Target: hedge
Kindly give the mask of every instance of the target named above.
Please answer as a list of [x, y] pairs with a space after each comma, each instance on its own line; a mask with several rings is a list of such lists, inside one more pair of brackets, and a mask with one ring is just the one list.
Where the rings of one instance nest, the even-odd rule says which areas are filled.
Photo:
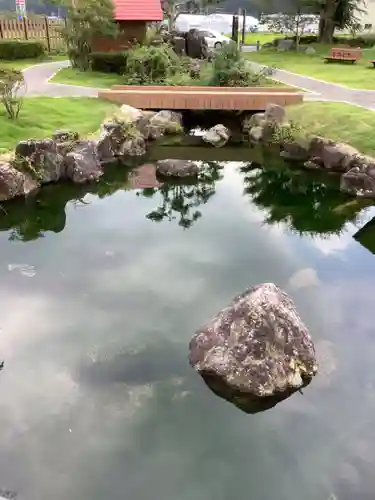
[[122, 75], [124, 74], [126, 66], [126, 58], [127, 56], [125, 52], [110, 52], [108, 53], [94, 52], [90, 54], [91, 68], [94, 71], [109, 73], [116, 73]]
[[45, 48], [42, 42], [32, 40], [28, 41], [14, 40], [0, 40], [0, 65], [1, 63], [1, 59], [8, 60], [26, 59], [33, 58], [38, 58], [44, 55], [45, 51]]
[[[375, 35], [362, 35], [364, 36], [348, 37], [339, 37], [335, 36], [333, 39], [333, 44], [348, 45], [351, 47], [372, 48], [375, 44]], [[300, 45], [307, 45], [318, 42], [318, 37], [315, 35], [303, 35], [300, 39]], [[290, 36], [285, 39], [291, 39], [296, 41], [296, 36]], [[278, 38], [274, 41], [277, 42]]]

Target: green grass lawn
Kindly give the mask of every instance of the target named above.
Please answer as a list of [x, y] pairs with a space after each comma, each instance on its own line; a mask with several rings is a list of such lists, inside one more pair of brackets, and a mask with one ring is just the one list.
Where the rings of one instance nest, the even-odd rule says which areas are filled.
[[83, 135], [89, 134], [96, 131], [103, 120], [113, 111], [118, 107], [108, 102], [93, 98], [54, 98], [37, 97], [25, 99], [23, 108], [17, 120], [9, 120], [5, 115], [2, 109], [0, 109], [0, 154], [12, 150], [18, 141], [34, 138], [39, 139], [48, 137], [55, 131], [59, 129], [66, 129], [76, 131]]
[[[61, 69], [53, 78], [50, 82], [91, 87], [102, 89], [101, 88], [105, 89], [117, 84], [122, 85], [124, 84], [124, 79], [121, 75], [91, 71], [83, 72], [69, 67]], [[187, 76], [186, 81], [181, 81], [181, 75], [177, 75], [178, 80], [177, 85], [206, 85], [210, 76], [207, 71], [207, 75], [203, 72], [202, 77], [200, 81], [191, 80], [191, 78]], [[266, 79], [265, 86], [273, 87], [281, 85], [285, 87], [285, 85], [270, 79]], [[173, 85], [173, 78], [171, 82]]]
[[117, 84], [124, 84], [124, 78], [120, 75], [112, 73], [105, 73], [93, 71], [89, 71], [83, 72], [70, 67], [61, 69], [50, 82], [58, 83], [99, 88], [107, 88]]
[[12, 68], [21, 70], [26, 68], [37, 64], [58, 61], [66, 60], [69, 58], [65, 55], [51, 55], [41, 58], [26, 59], [12, 60], [0, 60], [0, 67]]
[[[274, 39], [279, 38], [284, 38], [285, 34], [276, 33], [262, 32], [258, 32], [256, 33], [246, 33], [245, 38], [245, 44], [248, 45], [255, 45], [258, 41], [262, 44], [272, 42]], [[241, 35], [240, 38], [241, 40]]]
[[375, 156], [375, 136], [373, 133], [375, 126], [375, 113], [358, 107], [342, 103], [312, 102], [307, 102], [302, 104], [288, 107], [287, 109], [288, 117], [301, 127], [302, 130], [310, 134], [315, 134], [327, 137], [333, 140], [344, 142], [353, 146], [363, 153]]
[[308, 55], [301, 52], [278, 52], [273, 49], [265, 49], [258, 52], [243, 54], [249, 59], [267, 65], [297, 73], [310, 76], [330, 82], [344, 85], [351, 88], [366, 89], [370, 89], [375, 90], [375, 69], [369, 65], [369, 60], [375, 59], [375, 48], [367, 49], [364, 50], [362, 59], [353, 65], [345, 63], [325, 63], [323, 57], [329, 54], [331, 46], [313, 45], [317, 53], [313, 55]]

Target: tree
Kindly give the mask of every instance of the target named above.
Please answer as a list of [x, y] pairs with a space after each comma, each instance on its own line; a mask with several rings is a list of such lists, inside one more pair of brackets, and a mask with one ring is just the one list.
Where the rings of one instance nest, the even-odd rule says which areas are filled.
[[164, 14], [168, 21], [169, 30], [174, 30], [176, 19], [182, 14], [196, 14], [201, 12], [211, 6], [220, 4], [223, 0], [162, 0], [162, 6]]
[[311, 25], [315, 20], [311, 16], [311, 14], [303, 13], [301, 3], [298, 4], [294, 13], [289, 13], [281, 14], [276, 17], [272, 16], [262, 16], [261, 21], [262, 24], [267, 24], [269, 30], [278, 33], [292, 33], [296, 39], [296, 45], [297, 49], [303, 35], [310, 24]]
[[357, 15], [364, 11], [364, 0], [316, 0], [316, 3], [320, 18], [319, 25], [319, 41], [322, 43], [332, 44], [333, 40], [334, 32], [336, 28], [342, 29], [346, 28], [350, 30], [358, 23]]
[[64, 8], [66, 11], [66, 26], [62, 28], [61, 33], [67, 44], [71, 60], [73, 65], [83, 71], [89, 69], [89, 56], [92, 50], [92, 43], [97, 36], [114, 37], [118, 35], [118, 27], [114, 20], [114, 8], [112, 0], [53, 0], [53, 2], [49, 0], [49, 2]]

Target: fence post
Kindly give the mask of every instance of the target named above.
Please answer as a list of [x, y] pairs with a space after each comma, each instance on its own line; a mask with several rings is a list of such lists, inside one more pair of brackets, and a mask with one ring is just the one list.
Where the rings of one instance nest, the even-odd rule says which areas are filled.
[[24, 15], [23, 20], [23, 24], [24, 30], [25, 40], [28, 40], [28, 30], [27, 25], [26, 18]]
[[2, 19], [0, 19], [0, 39], [3, 39], [4, 37], [3, 28]]
[[49, 54], [51, 51], [51, 46], [50, 39], [49, 28], [48, 19], [46, 15], [45, 18], [45, 26], [47, 42], [47, 47]]

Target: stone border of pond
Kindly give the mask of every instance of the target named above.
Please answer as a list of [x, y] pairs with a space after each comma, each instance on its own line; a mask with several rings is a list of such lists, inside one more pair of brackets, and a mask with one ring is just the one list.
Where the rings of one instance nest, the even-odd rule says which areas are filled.
[[[21, 141], [10, 158], [0, 160], [0, 202], [27, 195], [38, 189], [44, 184], [65, 181], [81, 184], [99, 181], [107, 164], [114, 161], [119, 161], [129, 165], [131, 159], [144, 157], [151, 144], [167, 135], [185, 135], [182, 113], [169, 110], [145, 111], [124, 104], [116, 114], [102, 124], [97, 136], [89, 139], [80, 138], [76, 132], [56, 131], [50, 139]], [[360, 197], [375, 198], [375, 159], [362, 154], [350, 145], [337, 142], [318, 136], [309, 136], [300, 130], [295, 123], [288, 121], [285, 108], [277, 104], [269, 104], [264, 112], [255, 114], [245, 113], [240, 114], [238, 119], [241, 132], [241, 141], [249, 145], [256, 144], [270, 146], [285, 159], [307, 169], [318, 169], [341, 174], [341, 191]], [[156, 160], [156, 174], [162, 178], [199, 178], [199, 163], [180, 159], [172, 158]], [[228, 127], [219, 122], [202, 134], [200, 140], [204, 144], [218, 148], [225, 146], [235, 136]]]
[[348, 144], [332, 140], [328, 138], [316, 135], [309, 135], [307, 131], [301, 130], [298, 124], [288, 120], [286, 109], [280, 106], [273, 105], [268, 107], [265, 113], [256, 113], [243, 121], [243, 129], [249, 136], [250, 141], [254, 144], [272, 145], [279, 150], [280, 156], [289, 161], [294, 162], [309, 170], [320, 170], [341, 175], [340, 184], [341, 191], [357, 197], [370, 198], [375, 198], [375, 158], [363, 154], [355, 148]]

